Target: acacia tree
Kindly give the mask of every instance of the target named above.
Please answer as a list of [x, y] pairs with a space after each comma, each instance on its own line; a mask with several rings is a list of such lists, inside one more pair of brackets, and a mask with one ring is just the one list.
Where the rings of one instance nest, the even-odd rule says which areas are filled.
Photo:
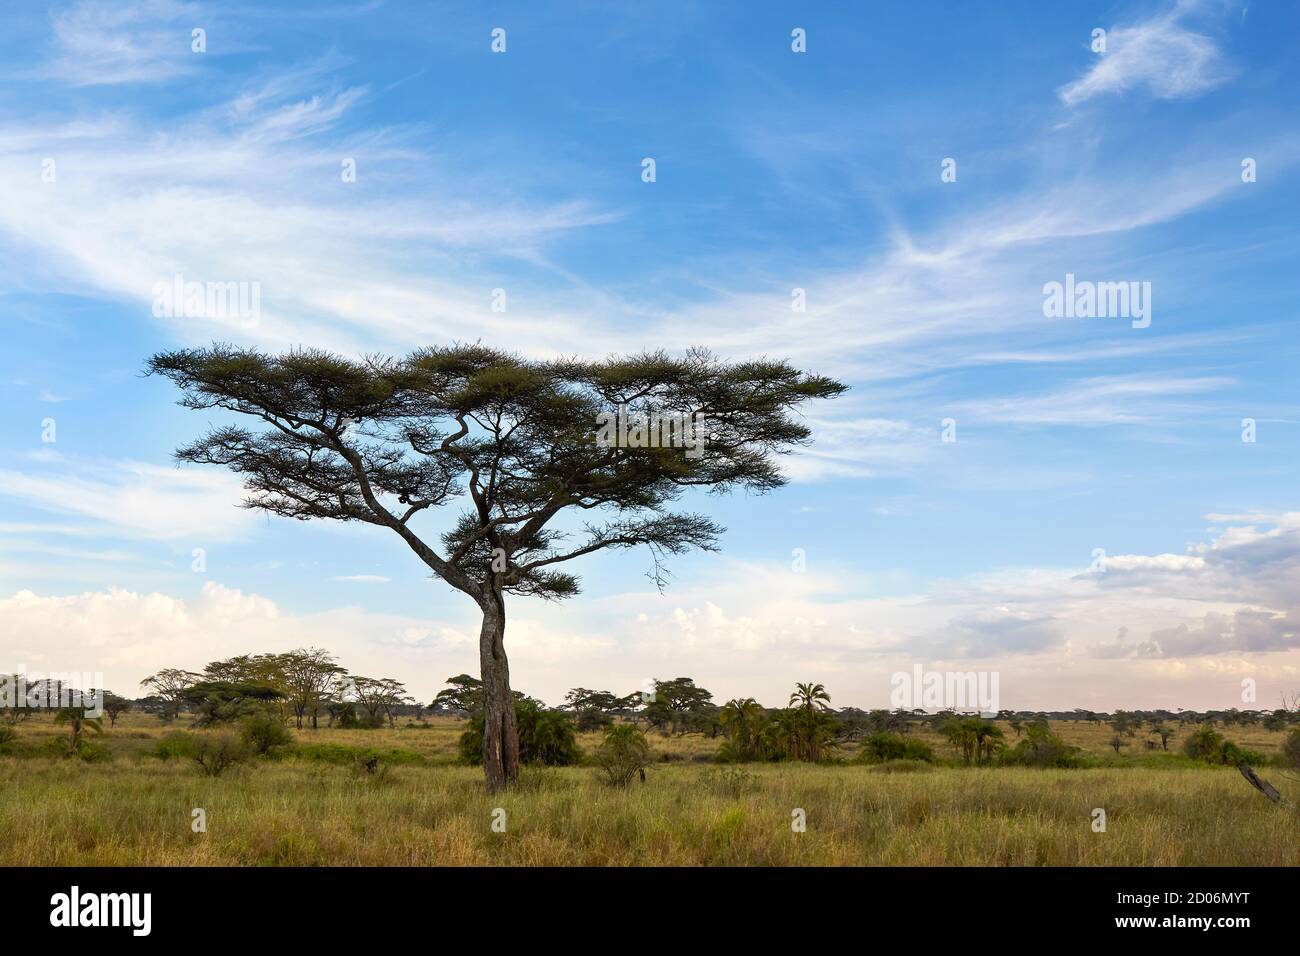
[[142, 680], [140, 686], [152, 689], [155, 695], [163, 701], [164, 705], [160, 715], [166, 721], [174, 720], [185, 700], [185, 692], [203, 677], [199, 674], [175, 668], [166, 668]]
[[[194, 409], [222, 409], [252, 419], [256, 429], [224, 424], [176, 452], [180, 461], [225, 465], [246, 478], [247, 506], [298, 519], [325, 518], [378, 524], [396, 533], [435, 575], [473, 599], [482, 613], [479, 647], [485, 706], [484, 767], [489, 791], [512, 783], [518, 771], [519, 749], [504, 641], [507, 593], [561, 599], [578, 593], [578, 579], [558, 565], [599, 551], [647, 546], [656, 583], [664, 583], [663, 557], [696, 548], [714, 550], [722, 528], [703, 515], [672, 512], [669, 507], [687, 488], [769, 490], [784, 483], [775, 457], [810, 439], [810, 429], [793, 415], [806, 400], [838, 396], [846, 386], [775, 361], [724, 362], [699, 349], [678, 358], [655, 352], [624, 359], [533, 361], [477, 345], [420, 349], [401, 359], [375, 356], [356, 361], [317, 350], [296, 350], [280, 355], [216, 345], [156, 354], [147, 371], [167, 377], [182, 390], [181, 405]], [[644, 423], [670, 420], [705, 424], [708, 443], [649, 441]], [[466, 507], [437, 546], [413, 524], [421, 513], [457, 500]], [[635, 426], [616, 441], [602, 440], [602, 428], [615, 413]], [[580, 526], [559, 524], [572, 513], [587, 516]]]
[[346, 681], [346, 687], [363, 711], [370, 725], [379, 726], [386, 717], [391, 727], [395, 725], [396, 708], [412, 702], [403, 683], [391, 678], [374, 679], [362, 676], [349, 676]]
[[298, 729], [302, 728], [305, 717], [310, 716], [313, 730], [318, 727], [318, 719], [322, 703], [330, 699], [343, 682], [346, 672], [328, 651], [317, 648], [301, 648], [277, 656], [277, 663], [283, 679], [289, 705], [294, 715]]

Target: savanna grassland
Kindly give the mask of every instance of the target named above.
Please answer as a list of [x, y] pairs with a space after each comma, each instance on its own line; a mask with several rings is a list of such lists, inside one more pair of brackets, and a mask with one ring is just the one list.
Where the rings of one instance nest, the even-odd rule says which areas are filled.
[[[1300, 865], [1300, 815], [1266, 801], [1233, 768], [1198, 765], [1177, 752], [1185, 729], [1164, 750], [1149, 750], [1140, 736], [1118, 754], [1108, 748], [1109, 728], [1078, 722], [1054, 722], [1051, 731], [1096, 757], [1087, 769], [961, 766], [942, 738], [919, 731], [941, 758], [936, 766], [907, 761], [866, 766], [844, 751], [838, 764], [712, 764], [720, 738], [651, 736], [656, 762], [628, 789], [610, 789], [586, 766], [526, 770], [518, 788], [493, 797], [484, 793], [482, 769], [457, 763], [461, 722], [437, 717], [425, 725], [374, 730], [302, 729], [274, 756], [249, 760], [215, 777], [204, 775], [190, 759], [156, 757], [159, 742], [178, 728], [146, 715], [127, 714], [100, 737], [101, 759], [89, 761], [48, 756], [48, 742], [68, 731], [41, 716], [24, 722], [0, 759], [0, 865]], [[1256, 727], [1233, 727], [1231, 738], [1254, 752], [1275, 755], [1285, 734]], [[1281, 768], [1262, 770], [1294, 802], [1300, 789]], [[195, 808], [205, 810], [207, 833], [194, 833], [191, 825]], [[366, 772], [359, 757], [379, 753], [383, 758], [377, 772]], [[1106, 811], [1106, 832], [1093, 830], [1094, 809]], [[599, 744], [598, 734], [578, 738], [588, 753]], [[791, 828], [797, 809], [807, 818], [804, 833]]]

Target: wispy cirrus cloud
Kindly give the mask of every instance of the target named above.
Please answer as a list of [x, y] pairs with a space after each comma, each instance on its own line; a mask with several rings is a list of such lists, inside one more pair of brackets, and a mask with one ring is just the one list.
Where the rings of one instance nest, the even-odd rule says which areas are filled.
[[51, 514], [89, 519], [92, 523], [76, 532], [91, 535], [109, 533], [128, 539], [172, 540], [197, 537], [209, 540], [228, 540], [244, 533], [252, 522], [253, 513], [236, 508], [244, 496], [240, 480], [232, 474], [207, 470], [170, 468], [138, 461], [89, 460], [56, 454], [45, 454], [28, 458], [23, 469], [0, 469], [0, 496]]
[[1096, 54], [1098, 60], [1078, 79], [1057, 90], [1060, 99], [1066, 106], [1076, 106], [1098, 96], [1142, 90], [1157, 99], [1176, 99], [1196, 96], [1220, 85], [1232, 75], [1218, 45], [1213, 39], [1188, 26], [1185, 19], [1205, 8], [1205, 4], [1181, 0], [1166, 12], [1131, 25], [1111, 27], [1107, 32], [1105, 53]]
[[202, 9], [198, 4], [167, 0], [124, 0], [118, 4], [88, 0], [57, 11], [51, 17], [54, 53], [38, 74], [73, 87], [142, 83], [157, 84], [194, 72], [198, 67], [191, 48], [191, 29], [202, 25], [197, 21]]
[[1209, 395], [1234, 385], [1233, 379], [1225, 376], [1189, 376], [1173, 374], [1133, 374], [1120, 376], [1104, 376], [1068, 382], [1042, 393], [986, 398], [958, 403], [954, 407], [957, 414], [987, 421], [1023, 425], [1107, 426], [1165, 422], [1187, 423], [1189, 419], [1207, 414], [1207, 404], [1192, 397]]

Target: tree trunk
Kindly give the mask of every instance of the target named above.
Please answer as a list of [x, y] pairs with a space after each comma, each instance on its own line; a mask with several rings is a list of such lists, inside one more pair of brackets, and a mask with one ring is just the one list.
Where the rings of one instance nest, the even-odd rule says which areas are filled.
[[519, 767], [519, 747], [514, 705], [509, 679], [508, 663], [503, 643], [505, 622], [503, 595], [498, 591], [488, 594], [483, 606], [484, 611], [480, 639], [481, 674], [485, 713], [483, 745], [483, 763], [488, 792], [492, 793], [512, 785], [517, 779]]

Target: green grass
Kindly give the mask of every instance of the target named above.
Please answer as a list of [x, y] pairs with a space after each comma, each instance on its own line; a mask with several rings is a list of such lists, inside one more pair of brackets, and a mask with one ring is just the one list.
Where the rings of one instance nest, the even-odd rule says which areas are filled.
[[[296, 750], [209, 778], [184, 759], [161, 760], [149, 754], [171, 729], [147, 718], [132, 718], [102, 737], [114, 759], [96, 764], [45, 756], [40, 745], [60, 730], [34, 721], [20, 727], [21, 756], [0, 756], [0, 865], [750, 865], [1300, 865], [1300, 814], [1272, 806], [1232, 769], [1190, 765], [1178, 754], [1143, 752], [1113, 757], [1118, 766], [1070, 770], [901, 766], [765, 764], [722, 768], [706, 762], [715, 743], [697, 738], [652, 741], [657, 750], [678, 758], [649, 768], [647, 782], [617, 792], [600, 784], [592, 767], [527, 771], [517, 790], [493, 798], [484, 793], [480, 770], [453, 762], [459, 725], [449, 720], [426, 729], [297, 732]], [[364, 752], [389, 752], [391, 769], [377, 776], [357, 771], [355, 757]], [[1265, 773], [1294, 801], [1300, 788], [1272, 769]], [[192, 809], [206, 810], [207, 833], [191, 832]], [[792, 811], [806, 811], [807, 832], [791, 832]], [[1094, 807], [1106, 810], [1107, 832], [1092, 831]], [[506, 833], [492, 832], [494, 810], [506, 812]]]

